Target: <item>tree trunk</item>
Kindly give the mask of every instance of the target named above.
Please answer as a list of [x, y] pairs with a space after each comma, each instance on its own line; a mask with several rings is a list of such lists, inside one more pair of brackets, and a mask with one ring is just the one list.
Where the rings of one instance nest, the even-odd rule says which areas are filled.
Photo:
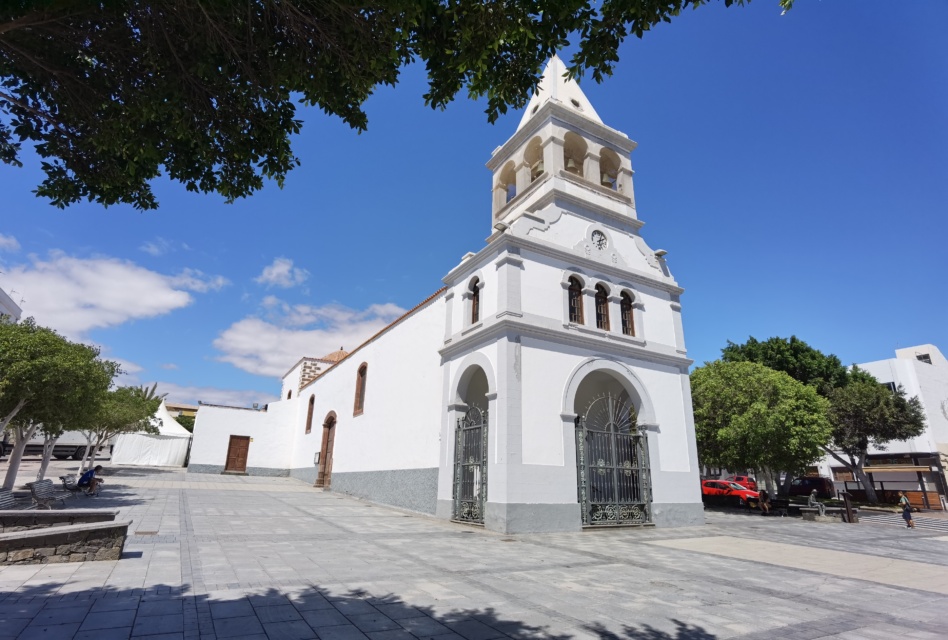
[[27, 400], [21, 399], [9, 414], [0, 419], [0, 432], [4, 431], [10, 422], [19, 412], [25, 405]]
[[15, 427], [16, 442], [12, 451], [8, 459], [8, 469], [2, 487], [3, 489], [12, 490], [14, 487], [21, 460], [26, 447], [27, 442], [32, 438], [39, 425], [32, 425], [28, 427]]
[[872, 504], [878, 504], [878, 499], [873, 484], [869, 479], [867, 474], [864, 470], [861, 459], [860, 462], [855, 469], [853, 469], [855, 476], [862, 486], [866, 493], [867, 501]]
[[55, 444], [58, 440], [60, 436], [56, 436], [52, 437], [47, 435], [44, 441], [44, 446], [42, 462], [36, 477], [37, 481], [44, 479], [54, 448]]
[[95, 434], [91, 432], [83, 432], [83, 434], [87, 439], [87, 446], [80, 465], [79, 473], [81, 474], [84, 470], [88, 468], [87, 464], [91, 458], [94, 450]]
[[860, 452], [858, 458], [853, 458], [852, 454], [847, 454], [851, 460], [847, 461], [835, 452], [826, 447], [822, 448], [849, 470], [860, 484], [865, 492], [867, 501], [872, 504], [878, 504], [878, 499], [874, 487], [864, 469], [865, 462], [867, 457], [867, 449]]
[[793, 478], [793, 474], [787, 470], [783, 481], [779, 487], [779, 495], [785, 497], [789, 495], [790, 484], [791, 484]]

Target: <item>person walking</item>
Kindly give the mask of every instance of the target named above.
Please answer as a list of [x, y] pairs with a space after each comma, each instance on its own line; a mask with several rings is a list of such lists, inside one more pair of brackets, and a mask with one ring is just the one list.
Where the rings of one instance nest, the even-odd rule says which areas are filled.
[[906, 523], [907, 528], [915, 529], [915, 524], [912, 515], [912, 508], [908, 499], [902, 490], [898, 492], [899, 498], [898, 504], [902, 511], [902, 516]]

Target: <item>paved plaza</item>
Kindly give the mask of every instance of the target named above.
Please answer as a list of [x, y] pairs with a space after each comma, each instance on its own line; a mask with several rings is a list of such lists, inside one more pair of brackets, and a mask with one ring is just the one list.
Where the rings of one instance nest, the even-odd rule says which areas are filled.
[[134, 523], [120, 561], [0, 567], [0, 638], [181, 639], [265, 638], [490, 640], [494, 638], [607, 638], [705, 640], [717, 638], [942, 638], [948, 633], [942, 620], [948, 604], [948, 538], [938, 529], [912, 531], [883, 523], [829, 524], [725, 512], [707, 512], [707, 526], [681, 529], [613, 529], [577, 533], [509, 536], [394, 510], [318, 490], [288, 478], [229, 477], [126, 468], [112, 469], [101, 497], [67, 500], [67, 508], [112, 508]]

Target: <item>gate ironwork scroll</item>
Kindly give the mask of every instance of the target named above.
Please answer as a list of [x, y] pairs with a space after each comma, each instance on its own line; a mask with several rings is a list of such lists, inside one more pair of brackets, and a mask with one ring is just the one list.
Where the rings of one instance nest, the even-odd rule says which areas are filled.
[[454, 519], [458, 521], [483, 524], [484, 518], [484, 509], [487, 497], [488, 412], [475, 407], [470, 407], [464, 416], [458, 420], [455, 437], [456, 453], [455, 457], [454, 498]]
[[643, 524], [651, 522], [651, 487], [646, 433], [638, 428], [635, 409], [629, 400], [608, 393], [592, 400], [584, 414], [577, 419], [576, 433], [579, 501], [581, 505], [583, 526]]

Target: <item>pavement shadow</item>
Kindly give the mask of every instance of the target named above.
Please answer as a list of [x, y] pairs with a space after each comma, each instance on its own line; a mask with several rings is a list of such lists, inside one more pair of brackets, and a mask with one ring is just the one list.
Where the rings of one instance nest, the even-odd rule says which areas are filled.
[[623, 625], [622, 633], [618, 634], [608, 630], [600, 624], [587, 625], [584, 629], [604, 639], [615, 640], [715, 640], [717, 636], [696, 625], [689, 624], [676, 619], [669, 620], [675, 627], [674, 631], [670, 631], [659, 629], [647, 624], [638, 626]]
[[[298, 639], [393, 640], [429, 639], [438, 637], [483, 640], [502, 638], [569, 640], [575, 635], [562, 631], [563, 623], [555, 620], [530, 623], [497, 613], [493, 608], [447, 610], [412, 603], [395, 594], [376, 596], [364, 591], [337, 592], [318, 586], [229, 590], [193, 596], [189, 586], [158, 585], [145, 589], [94, 588], [75, 592], [59, 582], [24, 586], [0, 599], [0, 619], [4, 620], [4, 637], [29, 638], [131, 638], [168, 633], [167, 637], [236, 637], [252, 640]], [[661, 640], [711, 640], [716, 638], [699, 627], [672, 620], [678, 630], [672, 634], [646, 625], [640, 627], [626, 626], [618, 635], [599, 623], [581, 629], [598, 637]]]

